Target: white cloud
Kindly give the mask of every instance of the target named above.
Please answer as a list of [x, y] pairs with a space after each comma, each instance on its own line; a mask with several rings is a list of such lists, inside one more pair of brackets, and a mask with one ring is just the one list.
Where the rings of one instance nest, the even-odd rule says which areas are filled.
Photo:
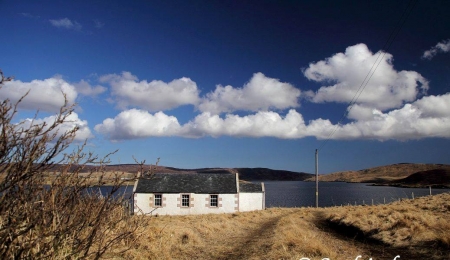
[[304, 122], [302, 116], [294, 110], [290, 110], [288, 114], [284, 117], [274, 112], [259, 112], [253, 115], [246, 116], [228, 115], [223, 119], [218, 116], [206, 112], [199, 115], [193, 120], [181, 126], [175, 117], [166, 115], [162, 112], [158, 112], [153, 115], [144, 110], [130, 109], [122, 112], [114, 118], [105, 119], [102, 124], [96, 125], [94, 129], [98, 132], [106, 136], [111, 140], [115, 141], [140, 138], [170, 136], [178, 136], [190, 138], [194, 138], [206, 136], [211, 136], [216, 137], [225, 135], [229, 136], [252, 137], [262, 137], [266, 136], [282, 138], [299, 138], [304, 136]]
[[199, 91], [195, 82], [188, 78], [184, 78], [176, 79], [168, 83], [162, 81], [154, 80], [148, 83], [146, 80], [138, 81], [137, 77], [128, 72], [123, 72], [121, 75], [111, 74], [100, 77], [100, 82], [108, 82], [112, 87], [112, 93], [119, 108], [124, 109], [130, 107], [138, 107], [152, 111], [166, 110], [175, 108], [184, 105], [196, 105], [199, 100]]
[[421, 57], [424, 59], [431, 59], [440, 52], [447, 53], [445, 52], [450, 52], [450, 39], [448, 39], [448, 40], [440, 42], [430, 49], [424, 52], [423, 56]]
[[[57, 137], [64, 133], [74, 129], [76, 127], [78, 127], [74, 141], [82, 142], [89, 138], [92, 138], [93, 136], [88, 126], [87, 121], [79, 119], [78, 114], [73, 111], [66, 119], [65, 121], [52, 131], [51, 131], [50, 135], [57, 132]], [[44, 123], [48, 126], [54, 123], [56, 119], [56, 116], [50, 116], [42, 119], [27, 119], [23, 120], [21, 124], [19, 124], [20, 127], [25, 129], [30, 128], [31, 125], [40, 125]]]
[[370, 120], [372, 117], [375, 110], [378, 110], [376, 109], [356, 104], [346, 110], [348, 110], [347, 118], [361, 121]]
[[101, 134], [106, 135], [109, 139], [114, 141], [130, 139], [143, 138], [157, 136], [157, 137], [178, 135], [180, 131], [180, 126], [177, 119], [175, 117], [166, 115], [162, 112], [158, 112], [153, 115], [146, 111], [135, 109], [131, 109], [122, 112], [114, 118], [107, 118], [102, 123], [95, 126], [94, 129]]
[[49, 20], [52, 25], [59, 28], [71, 29], [79, 31], [83, 27], [78, 22], [74, 21], [72, 22], [70, 19], [66, 18], [61, 18], [63, 19], [53, 20]]
[[286, 139], [289, 138], [300, 138], [305, 136], [306, 130], [303, 117], [292, 108], [285, 117], [275, 112], [270, 112], [260, 111], [253, 115], [241, 116], [231, 114], [227, 114], [225, 118], [206, 112], [199, 115], [192, 121], [183, 126], [183, 134], [187, 136], [211, 136], [216, 137], [226, 135], [226, 136], [249, 137], [274, 137]]
[[274, 109], [285, 109], [299, 106], [298, 99], [301, 93], [300, 91], [290, 84], [281, 82], [277, 79], [267, 77], [261, 73], [255, 73], [248, 83], [243, 86], [243, 88], [234, 88], [228, 85], [224, 87], [220, 85], [217, 86], [214, 92], [208, 94], [202, 100], [198, 107], [201, 112], [209, 112], [215, 114], [220, 114], [221, 112], [246, 111], [254, 111]]
[[[331, 57], [319, 62], [309, 64], [308, 68], [304, 70], [304, 75], [310, 80], [334, 84], [327, 86], [323, 86], [314, 94], [309, 93], [312, 101], [317, 103], [330, 102], [335, 102], [348, 103], [352, 101], [355, 95], [377, 59], [382, 57], [377, 54], [374, 55], [365, 44], [357, 44], [346, 49], [345, 53], [340, 53], [336, 54]], [[425, 93], [428, 89], [428, 81], [418, 73], [413, 71], [397, 71], [392, 67], [392, 54], [384, 53], [384, 56], [381, 61], [374, 74], [362, 92], [357, 100], [357, 104], [367, 107], [376, 108], [383, 111], [389, 109], [400, 107], [407, 102], [415, 101], [420, 91]]]
[[15, 103], [29, 91], [28, 95], [19, 104], [19, 108], [33, 110], [38, 110], [50, 112], [57, 112], [65, 103], [63, 92], [65, 94], [69, 104], [74, 104], [77, 97], [77, 92], [74, 86], [68, 83], [62, 79], [57, 77], [53, 77], [43, 80], [34, 80], [30, 82], [23, 82], [19, 80], [15, 80], [5, 83], [0, 89], [0, 99], [8, 99], [12, 102]]
[[424, 97], [421, 99], [413, 103], [416, 107], [422, 111], [422, 115], [428, 117], [432, 117], [436, 118], [443, 117], [450, 117], [450, 93], [448, 93], [444, 95], [434, 96], [433, 95]]
[[93, 97], [102, 93], [106, 91], [106, 88], [102, 86], [98, 85], [93, 87], [87, 81], [83, 80], [82, 80], [78, 83], [74, 83], [74, 85], [76, 89], [80, 94]]
[[[428, 96], [409, 104], [406, 104], [401, 108], [384, 113], [376, 109], [370, 109], [358, 106], [354, 106], [349, 112], [349, 117], [357, 120], [357, 121], [338, 127], [336, 132], [332, 138], [335, 139], [368, 139], [387, 140], [391, 139], [400, 140], [418, 139], [430, 137], [437, 137], [450, 138], [450, 93], [439, 96]], [[320, 138], [326, 138], [327, 136], [315, 135]], [[329, 128], [334, 129], [335, 125]]]
[[[349, 118], [354, 120], [346, 124], [337, 126], [332, 124], [329, 120], [321, 118], [305, 122], [302, 115], [292, 108], [285, 116], [275, 112], [261, 111], [251, 115], [241, 116], [232, 114], [228, 114], [223, 117], [208, 112], [204, 112], [185, 124], [181, 126], [175, 117], [159, 112], [152, 115], [146, 111], [134, 109], [124, 111], [114, 118], [108, 118], [101, 124], [95, 126], [96, 131], [115, 141], [140, 138], [168, 136], [176, 136], [189, 138], [230, 136], [235, 137], [272, 137], [284, 139], [297, 139], [307, 137], [315, 137], [319, 139], [354, 140], [358, 139], [387, 140], [407, 140], [434, 137], [450, 138], [450, 93], [440, 96], [428, 96], [397, 109], [384, 113], [377, 109], [357, 105], [353, 106], [349, 112]], [[331, 130], [336, 132], [330, 137]]]

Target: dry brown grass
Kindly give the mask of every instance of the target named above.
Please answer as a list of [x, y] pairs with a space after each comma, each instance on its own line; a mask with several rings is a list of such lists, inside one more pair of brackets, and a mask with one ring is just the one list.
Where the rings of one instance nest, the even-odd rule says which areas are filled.
[[338, 224], [342, 227], [354, 228], [362, 232], [365, 237], [374, 239], [394, 248], [406, 248], [431, 255], [437, 259], [450, 259], [450, 224], [449, 220], [450, 204], [450, 193], [445, 193], [439, 195], [422, 197], [414, 200], [410, 200], [392, 203], [388, 205], [368, 206], [346, 207], [337, 207], [332, 210], [326, 211], [325, 216], [326, 220], [330, 223]]
[[[393, 259], [398, 254], [404, 259], [420, 259], [424, 257], [431, 259], [449, 259], [448, 248], [450, 248], [450, 225], [447, 220], [450, 207], [450, 194], [439, 195], [401, 201], [386, 205], [368, 206], [351, 206], [327, 208], [271, 208], [267, 210], [232, 214], [146, 217], [148, 227], [143, 231], [143, 236], [132, 249], [124, 254], [110, 254], [109, 257], [115, 259], [298, 259], [305, 257], [312, 259], [354, 259], [361, 254], [363, 259]], [[352, 234], [356, 229], [364, 234], [363, 241]], [[337, 223], [345, 227], [335, 231], [331, 223]], [[385, 244], [376, 243], [380, 241]]]

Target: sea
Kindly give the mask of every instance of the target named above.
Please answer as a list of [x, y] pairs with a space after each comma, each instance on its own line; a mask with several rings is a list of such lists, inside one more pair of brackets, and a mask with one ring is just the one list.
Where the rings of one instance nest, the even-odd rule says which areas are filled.
[[[320, 207], [327, 207], [349, 205], [370, 205], [385, 204], [403, 199], [410, 199], [430, 195], [430, 188], [406, 188], [386, 186], [375, 186], [365, 183], [326, 182], [319, 182], [318, 203]], [[315, 187], [315, 182], [291, 181], [264, 181], [265, 191], [265, 201], [266, 207], [315, 207], [316, 198]], [[122, 186], [118, 193], [125, 193], [126, 197], [130, 198], [132, 193], [133, 186]], [[431, 194], [449, 193], [450, 189], [437, 189], [432, 188]], [[110, 187], [100, 187], [102, 193], [108, 192]]]

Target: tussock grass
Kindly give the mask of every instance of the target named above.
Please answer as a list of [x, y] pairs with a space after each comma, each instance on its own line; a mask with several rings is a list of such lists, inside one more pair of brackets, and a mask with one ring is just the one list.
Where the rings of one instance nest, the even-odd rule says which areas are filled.
[[435, 256], [436, 259], [450, 259], [450, 217], [450, 193], [445, 193], [440, 195], [421, 197], [414, 200], [407, 200], [394, 202], [388, 205], [344, 207], [337, 207], [332, 210], [325, 211], [324, 217], [329, 223], [333, 223], [345, 227], [354, 228], [362, 232], [365, 237], [377, 240], [393, 248], [406, 248], [410, 250], [418, 250]]

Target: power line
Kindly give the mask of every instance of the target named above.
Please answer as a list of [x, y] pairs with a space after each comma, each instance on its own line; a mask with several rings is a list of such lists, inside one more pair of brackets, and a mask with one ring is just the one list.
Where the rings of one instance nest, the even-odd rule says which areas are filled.
[[356, 103], [358, 99], [364, 90], [380, 64], [383, 60], [387, 52], [390, 48], [392, 44], [402, 28], [414, 7], [417, 1], [418, 0], [411, 0], [402, 14], [397, 24], [391, 32], [382, 48], [378, 53], [378, 55], [374, 63], [362, 82], [343, 114], [334, 128], [327, 137], [322, 143], [317, 150], [321, 150], [336, 132], [344, 118], [346, 118], [348, 114], [351, 109]]

